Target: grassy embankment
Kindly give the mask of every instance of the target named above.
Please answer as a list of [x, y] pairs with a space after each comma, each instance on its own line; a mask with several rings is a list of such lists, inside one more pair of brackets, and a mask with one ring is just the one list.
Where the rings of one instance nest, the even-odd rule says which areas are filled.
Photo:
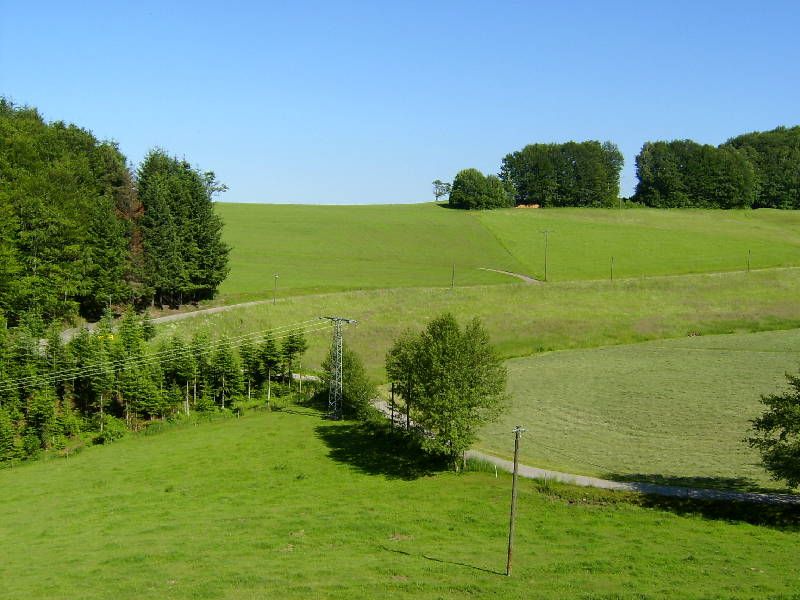
[[525, 481], [521, 482], [514, 577], [503, 576], [510, 478], [486, 473], [426, 473], [402, 452], [390, 451], [347, 422], [327, 423], [312, 411], [303, 410], [259, 415], [128, 439], [108, 447], [90, 449], [68, 460], [41, 462], [0, 473], [0, 596], [7, 598], [217, 598], [294, 597], [361, 598], [380, 596], [427, 598], [499, 597], [506, 598], [644, 597], [725, 598], [790, 597], [800, 586], [797, 532], [638, 506], [635, 498]]

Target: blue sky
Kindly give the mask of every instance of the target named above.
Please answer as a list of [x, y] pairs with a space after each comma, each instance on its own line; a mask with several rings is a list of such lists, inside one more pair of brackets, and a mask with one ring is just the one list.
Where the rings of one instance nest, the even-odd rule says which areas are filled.
[[159, 146], [217, 174], [230, 188], [226, 201], [330, 203], [415, 202], [431, 200], [430, 183], [435, 178], [449, 180], [465, 166], [496, 173], [505, 154], [533, 142], [595, 139], [616, 141], [625, 156], [622, 192], [630, 195], [635, 185], [634, 157], [645, 140], [685, 138], [716, 144], [737, 133], [800, 123], [800, 5], [796, 3], [678, 2], [651, 3], [541, 2], [155, 2], [22, 2], [0, 0], [0, 93], [19, 103], [37, 106], [47, 119], [76, 122], [103, 138], [115, 139], [132, 162], [139, 162], [150, 147]]

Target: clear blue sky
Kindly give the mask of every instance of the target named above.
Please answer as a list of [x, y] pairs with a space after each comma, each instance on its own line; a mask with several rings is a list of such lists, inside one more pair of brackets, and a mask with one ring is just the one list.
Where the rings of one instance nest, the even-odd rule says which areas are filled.
[[437, 177], [448, 181], [464, 166], [497, 173], [503, 155], [532, 142], [596, 139], [615, 141], [624, 153], [623, 195], [635, 187], [633, 160], [644, 140], [689, 137], [713, 145], [741, 132], [800, 123], [800, 7], [797, 3], [665, 2], [655, 8], [648, 3], [548, 2], [200, 2], [27, 2], [0, 0], [0, 93], [18, 103], [38, 106], [46, 119], [76, 122], [103, 138], [115, 139], [132, 162], [139, 162], [150, 147], [159, 146], [217, 174], [230, 188], [226, 201], [332, 203], [414, 202], [431, 200], [430, 182]]

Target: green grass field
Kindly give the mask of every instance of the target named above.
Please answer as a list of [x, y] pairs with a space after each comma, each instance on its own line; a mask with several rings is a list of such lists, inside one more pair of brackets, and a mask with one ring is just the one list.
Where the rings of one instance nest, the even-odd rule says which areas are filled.
[[786, 389], [785, 373], [800, 370], [800, 330], [748, 334], [697, 337], [595, 349], [558, 352], [508, 361], [511, 405], [500, 421], [487, 427], [479, 446], [496, 454], [508, 454], [509, 431], [518, 423], [528, 428], [521, 454], [528, 464], [592, 475], [702, 487], [727, 488], [781, 487], [770, 480], [758, 462], [758, 455], [741, 441], [749, 433], [749, 420], [761, 413], [760, 396]]
[[222, 286], [219, 301], [227, 303], [272, 296], [275, 272], [279, 274], [278, 293], [282, 295], [357, 289], [450, 286], [452, 266], [456, 265], [456, 285], [498, 284], [510, 281], [507, 276], [480, 270], [488, 267], [544, 277], [544, 228], [552, 231], [549, 237], [548, 280], [555, 281], [610, 278], [610, 258], [614, 257], [616, 278], [688, 273], [745, 270], [749, 250], [752, 268], [800, 265], [800, 211], [728, 211], [628, 209], [622, 210], [587, 209], [503, 210], [470, 212], [451, 210], [433, 204], [352, 206], [263, 205], [218, 203], [216, 208], [226, 222], [225, 237], [233, 247], [230, 275]]
[[[214, 335], [239, 335], [336, 313], [359, 320], [357, 325], [348, 329], [346, 339], [362, 357], [371, 375], [382, 382], [384, 354], [398, 334], [408, 327], [421, 329], [428, 318], [449, 310], [462, 320], [480, 316], [503, 357], [526, 356], [539, 351], [633, 343], [647, 340], [684, 337], [691, 333], [709, 334], [754, 331], [800, 327], [800, 268], [755, 272], [607, 281], [569, 282], [535, 285], [516, 284], [457, 288], [453, 290], [437, 288], [400, 288], [300, 296], [282, 299], [275, 305], [268, 303], [195, 318], [161, 327], [162, 335], [177, 331], [185, 335], [199, 329], [207, 329]], [[306, 368], [317, 369], [327, 349], [327, 334], [316, 334], [305, 361]]]
[[349, 422], [324, 422], [315, 411], [300, 409], [292, 412], [262, 414], [193, 427], [178, 427], [154, 436], [139, 436], [64, 459], [45, 461], [0, 473], [0, 598], [160, 599], [345, 598], [404, 597], [591, 598], [789, 598], [800, 589], [800, 562], [796, 531], [637, 506], [623, 496], [525, 481], [521, 482], [513, 578], [503, 576], [510, 478], [484, 473], [423, 475], [384, 439], [367, 437]]

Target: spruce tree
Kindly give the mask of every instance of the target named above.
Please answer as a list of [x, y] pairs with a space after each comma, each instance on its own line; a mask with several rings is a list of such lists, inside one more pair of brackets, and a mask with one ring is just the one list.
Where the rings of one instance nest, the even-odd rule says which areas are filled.
[[269, 403], [271, 399], [271, 383], [273, 374], [279, 371], [281, 363], [281, 355], [272, 335], [267, 335], [264, 339], [259, 349], [260, 358], [263, 372], [267, 379], [268, 388], [267, 393], [267, 402]]

